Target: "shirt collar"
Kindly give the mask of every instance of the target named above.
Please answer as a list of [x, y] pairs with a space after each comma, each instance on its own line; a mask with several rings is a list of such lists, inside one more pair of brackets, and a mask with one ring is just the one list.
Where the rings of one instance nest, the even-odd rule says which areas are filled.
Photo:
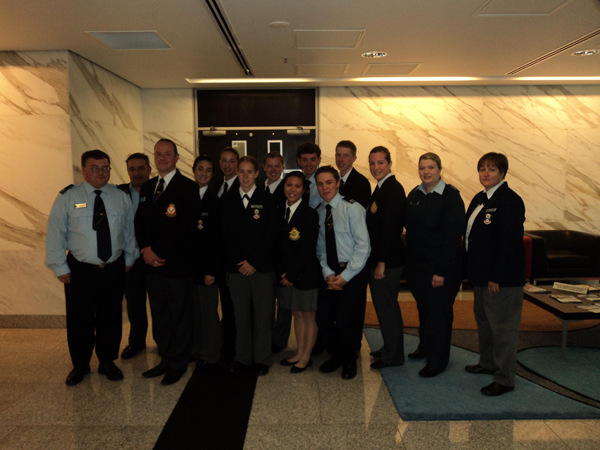
[[310, 184], [315, 184], [315, 178], [316, 170], [311, 176], [306, 179], [312, 183]]
[[244, 195], [248, 195], [249, 198], [253, 198], [252, 197], [256, 189], [256, 185], [252, 185], [254, 186], [247, 192], [244, 192], [240, 185], [240, 187], [239, 190], [240, 196], [243, 200]]
[[343, 180], [345, 184], [346, 183], [349, 176], [353, 169], [353, 168], [352, 166], [348, 172], [347, 172], [345, 176], [341, 177], [341, 180]]
[[205, 186], [200, 188], [199, 187], [199, 191], [200, 199], [203, 199], [203, 197], [205, 194], [208, 188], [208, 185]]
[[381, 188], [383, 184], [386, 180], [392, 176], [394, 175], [390, 172], [389, 174], [377, 183], [378, 187]]
[[502, 180], [501, 182], [492, 188], [486, 191], [485, 189], [484, 192], [486, 192], [486, 193], [488, 200], [490, 199], [500, 186], [502, 186], [505, 182], [505, 180]]
[[225, 183], [227, 183], [229, 188], [233, 187], [232, 186], [232, 185], [237, 178], [237, 175], [233, 175], [235, 176], [230, 179], [224, 182]]
[[329, 204], [334, 210], [342, 199], [342, 197], [338, 192], [336, 195], [329, 203], [325, 202], [324, 201], [324, 205], [325, 205]]
[[[446, 184], [442, 178], [441, 177], [438, 183], [430, 193], [436, 193], [440, 195], [443, 195], [444, 190], [446, 186]], [[419, 190], [425, 194], [426, 195], [428, 194], [427, 193], [424, 182], [419, 185]]]
[[299, 200], [291, 206], [288, 205], [288, 201], [286, 201], [286, 207], [289, 207], [290, 209], [290, 220], [294, 213], [295, 212], [302, 201], [302, 200], [300, 197]]
[[[84, 180], [83, 185], [87, 196], [88, 195], [93, 194], [95, 190], [99, 190], [97, 189], [85, 181]], [[103, 192], [106, 192], [107, 190], [108, 182], [106, 185], [99, 189]]]
[[177, 169], [174, 169], [174, 170], [170, 172], [166, 175], [163, 177], [159, 175], [159, 182], [161, 178], [164, 179], [165, 185], [168, 185], [169, 183], [175, 175], [177, 171]]
[[279, 179], [271, 184], [268, 183], [268, 179], [266, 183], [266, 184], [269, 188], [270, 193], [274, 193], [274, 192], [277, 188], [281, 182], [282, 180], [280, 177]]

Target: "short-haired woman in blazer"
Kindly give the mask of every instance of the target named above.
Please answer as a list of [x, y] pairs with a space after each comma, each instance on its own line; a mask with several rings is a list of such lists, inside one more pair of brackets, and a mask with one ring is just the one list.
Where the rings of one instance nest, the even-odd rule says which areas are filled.
[[406, 277], [412, 293], [417, 303], [420, 324], [419, 333], [420, 342], [417, 350], [407, 356], [412, 359], [427, 359], [426, 366], [418, 373], [422, 377], [427, 378], [434, 377], [445, 370], [449, 362], [453, 317], [453, 305], [463, 277], [461, 242], [465, 224], [465, 208], [460, 193], [454, 186], [445, 183], [441, 176], [442, 165], [439, 156], [434, 153], [425, 153], [419, 158], [418, 169], [422, 183], [410, 192], [407, 199], [406, 236]]
[[220, 205], [220, 201], [216, 194], [208, 188], [214, 172], [214, 163], [208, 155], [196, 157], [193, 167], [195, 180], [199, 187], [199, 207], [196, 219], [197, 223], [194, 233], [194, 272], [193, 276], [194, 288], [193, 292], [194, 296], [193, 307], [194, 315], [193, 338], [193, 355], [198, 361], [197, 365], [218, 363], [222, 341], [218, 309], [219, 300], [218, 287], [215, 278], [222, 265]]
[[468, 220], [465, 237], [468, 278], [474, 289], [474, 311], [479, 333], [480, 357], [478, 364], [464, 367], [467, 372], [477, 374], [493, 374], [493, 383], [480, 389], [482, 393], [489, 396], [497, 396], [513, 390], [515, 381], [517, 344], [523, 301], [523, 289], [526, 279], [526, 259], [523, 241], [525, 214], [525, 207], [521, 197], [512, 190], [504, 180], [508, 169], [508, 161], [505, 155], [498, 153], [487, 153], [481, 157], [477, 165], [480, 183], [485, 189], [474, 197], [467, 211]]
[[223, 237], [226, 249], [226, 267], [234, 310], [236, 329], [236, 353], [234, 363], [230, 369], [233, 373], [250, 368], [254, 363], [254, 369], [259, 376], [268, 374], [271, 354], [271, 345], [274, 291], [274, 244], [277, 231], [276, 220], [276, 205], [271, 194], [262, 189], [257, 189], [255, 182], [258, 172], [257, 160], [251, 156], [243, 156], [238, 163], [238, 176], [240, 187], [226, 196], [222, 202]]
[[371, 365], [373, 369], [402, 365], [404, 361], [403, 321], [398, 299], [400, 280], [404, 267], [404, 247], [402, 239], [406, 209], [406, 196], [403, 187], [391, 172], [392, 161], [389, 150], [381, 145], [372, 149], [369, 156], [369, 165], [371, 174], [378, 183], [368, 206], [366, 219], [371, 245], [371, 253], [367, 264], [371, 268], [369, 282], [373, 303], [376, 310], [384, 342], [383, 348], [371, 353], [376, 359]]
[[319, 227], [318, 213], [302, 200], [305, 176], [299, 171], [288, 173], [283, 181], [284, 185], [284, 193], [287, 200], [280, 216], [281, 224], [278, 241], [277, 274], [280, 285], [279, 290], [279, 298], [284, 308], [292, 310], [297, 346], [296, 355], [281, 361], [282, 366], [291, 366], [291, 373], [300, 373], [312, 365], [311, 352], [316, 340], [318, 330], [315, 318], [317, 307], [319, 286], [323, 283], [320, 264], [316, 256], [316, 249]]

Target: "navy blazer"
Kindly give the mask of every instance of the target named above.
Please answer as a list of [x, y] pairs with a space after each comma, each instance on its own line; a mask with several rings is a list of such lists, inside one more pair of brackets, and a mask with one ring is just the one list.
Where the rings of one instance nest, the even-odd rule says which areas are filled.
[[371, 252], [368, 263], [371, 268], [375, 268], [378, 262], [384, 262], [389, 269], [403, 266], [405, 262], [405, 255], [402, 237], [406, 212], [406, 195], [402, 185], [396, 179], [394, 174], [384, 181], [380, 189], [376, 189], [368, 206], [366, 219], [371, 245]]
[[251, 197], [247, 208], [244, 208], [243, 202], [238, 189], [229, 191], [222, 201], [223, 240], [227, 251], [226, 262], [226, 271], [230, 273], [239, 273], [239, 263], [245, 260], [259, 272], [264, 273], [274, 271], [274, 246], [277, 227], [277, 208], [272, 195], [257, 187]]
[[[490, 281], [498, 284], [502, 287], [511, 287], [524, 286], [526, 279], [526, 258], [523, 240], [525, 216], [525, 207], [521, 197], [512, 190], [505, 181], [486, 203], [474, 220], [468, 239], [467, 264], [468, 279], [473, 286], [482, 287], [487, 286]], [[474, 197], [467, 211], [467, 218], [469, 218], [478, 205]]]
[[204, 285], [204, 275], [216, 276], [223, 263], [223, 253], [221, 245], [221, 203], [216, 194], [209, 189], [207, 189], [199, 203], [193, 235], [194, 249], [194, 283]]
[[356, 170], [356, 168], [353, 168], [344, 184], [343, 189], [340, 185], [339, 193], [346, 198], [355, 200], [366, 209], [370, 201], [371, 195], [371, 187], [370, 183], [366, 177]]
[[281, 225], [278, 235], [276, 267], [278, 283], [282, 274], [286, 273], [286, 279], [292, 283], [295, 288], [302, 290], [317, 289], [323, 282], [321, 267], [316, 255], [316, 248], [319, 231], [319, 220], [318, 213], [303, 200], [298, 206], [289, 223], [284, 222], [286, 203], [281, 206], [278, 221]]
[[140, 202], [135, 217], [135, 222], [136, 237], [140, 250], [150, 246], [159, 258], [166, 259], [166, 265], [159, 267], [153, 267], [146, 265], [147, 271], [172, 278], [186, 278], [192, 276], [192, 249], [191, 242], [199, 200], [198, 186], [195, 182], [183, 175], [177, 170], [164, 192], [153, 202], [154, 193], [159, 177], [152, 178], [142, 186], [140, 194]]
[[[275, 200], [277, 207], [285, 206], [286, 198], [284, 192], [284, 182], [282, 179], [275, 191], [276, 192], [271, 193], [271, 194]], [[259, 186], [258, 185], [258, 189], [262, 189], [265, 190], [266, 182], [266, 180], [264, 183]]]

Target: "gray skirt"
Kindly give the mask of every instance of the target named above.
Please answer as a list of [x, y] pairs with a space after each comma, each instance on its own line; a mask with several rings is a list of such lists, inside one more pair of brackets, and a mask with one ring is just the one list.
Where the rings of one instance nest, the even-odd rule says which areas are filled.
[[278, 295], [279, 305], [284, 308], [294, 311], [307, 312], [317, 311], [318, 295], [319, 289], [305, 290], [300, 290], [293, 287], [279, 287]]

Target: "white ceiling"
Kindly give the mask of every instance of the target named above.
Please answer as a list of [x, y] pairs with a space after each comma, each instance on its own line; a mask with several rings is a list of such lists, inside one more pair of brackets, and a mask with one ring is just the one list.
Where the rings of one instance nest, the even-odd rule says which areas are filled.
[[[576, 40], [600, 28], [600, 0], [218, 0], [255, 76], [259, 78], [296, 78], [300, 75], [318, 78], [310, 86], [366, 84], [348, 79], [363, 76], [368, 64], [387, 63], [397, 69], [400, 77], [485, 77], [481, 82], [459, 82], [463, 84], [512, 84], [507, 77], [508, 72]], [[192, 87], [185, 78], [241, 78], [245, 75], [223, 37], [204, 0], [0, 0], [0, 50], [71, 50], [143, 88], [177, 88]], [[600, 48], [600, 35], [560, 53], [519, 73], [520, 77], [600, 77], [600, 55], [578, 58], [569, 55], [576, 50]], [[171, 45], [172, 50], [112, 50], [86, 31], [147, 31], [156, 30], [163, 39]], [[354, 30], [340, 35], [333, 33], [332, 42], [341, 42], [363, 30], [357, 47], [345, 49], [296, 49], [296, 30]], [[379, 60], [361, 58], [364, 51], [386, 51], [388, 56]], [[385, 68], [371, 67], [366, 76], [390, 76]], [[275, 29], [268, 27], [272, 21], [284, 21], [290, 24], [287, 29]], [[303, 42], [319, 43], [319, 33], [307, 33]], [[402, 75], [411, 64], [414, 69], [408, 74]], [[402, 85], [401, 81], [376, 83]]]

